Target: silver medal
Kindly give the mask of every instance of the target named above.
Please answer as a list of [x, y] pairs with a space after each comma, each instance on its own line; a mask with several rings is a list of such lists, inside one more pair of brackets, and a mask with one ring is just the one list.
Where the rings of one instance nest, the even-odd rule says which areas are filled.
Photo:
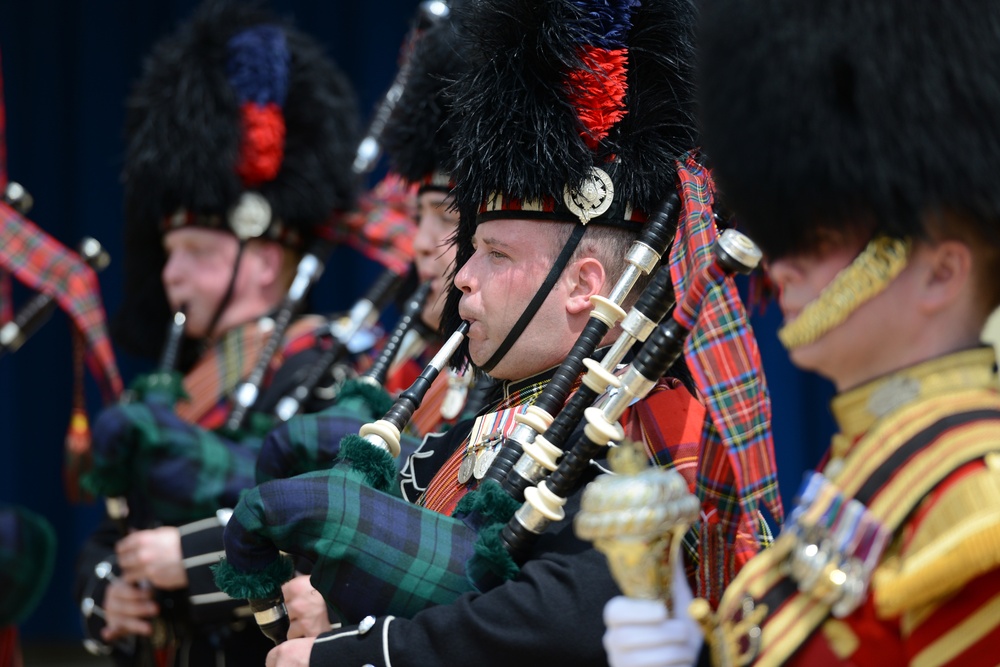
[[492, 447], [487, 447], [478, 453], [475, 458], [474, 475], [477, 480], [482, 480], [493, 461], [496, 455], [496, 449]]
[[472, 477], [474, 470], [474, 461], [475, 457], [468, 451], [466, 451], [462, 459], [458, 472], [458, 482], [463, 485], [467, 483]]

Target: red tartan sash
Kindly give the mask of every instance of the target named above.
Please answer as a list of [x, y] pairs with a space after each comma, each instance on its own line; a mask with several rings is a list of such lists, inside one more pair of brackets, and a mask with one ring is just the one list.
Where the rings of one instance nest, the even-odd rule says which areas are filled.
[[[417, 504], [450, 516], [461, 499], [479, 483], [475, 478], [464, 484], [458, 482], [458, 471], [472, 432], [463, 439], [461, 445], [454, 451], [428, 484], [427, 488], [418, 500]], [[514, 409], [522, 411], [536, 399], [549, 381], [547, 379], [527, 386], [508, 396], [488, 414], [492, 414]]]
[[432, 383], [419, 406], [412, 416], [408, 428], [420, 436], [436, 432], [445, 421], [441, 413], [442, 406], [449, 389], [451, 378], [450, 373], [446, 371], [439, 374]]
[[[221, 423], [203, 423], [203, 420], [219, 416], [217, 408], [252, 371], [271, 332], [262, 330], [257, 322], [252, 322], [227, 332], [198, 362], [192, 370], [184, 377], [183, 386], [190, 399], [179, 400], [174, 410], [182, 420], [209, 428], [219, 427]], [[293, 322], [286, 331], [285, 340], [289, 341], [321, 325], [322, 318], [308, 315]], [[271, 362], [272, 369], [282, 362], [280, 351]]]

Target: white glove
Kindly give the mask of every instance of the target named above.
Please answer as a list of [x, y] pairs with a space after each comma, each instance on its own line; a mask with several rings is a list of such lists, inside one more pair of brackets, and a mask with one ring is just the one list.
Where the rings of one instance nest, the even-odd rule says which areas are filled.
[[675, 618], [668, 617], [666, 605], [661, 600], [643, 600], [618, 596], [609, 600], [604, 609], [604, 621], [607, 627], [603, 640], [610, 667], [663, 667], [668, 666], [689, 667], [697, 663], [703, 640], [701, 628], [688, 614], [688, 608], [693, 596], [683, 570], [682, 559], [678, 558], [674, 568], [672, 590]]

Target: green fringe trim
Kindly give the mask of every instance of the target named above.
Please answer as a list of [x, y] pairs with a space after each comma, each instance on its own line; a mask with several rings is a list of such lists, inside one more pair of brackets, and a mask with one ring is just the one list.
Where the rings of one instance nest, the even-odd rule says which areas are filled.
[[501, 531], [522, 504], [513, 499], [498, 483], [488, 479], [480, 485], [478, 489], [467, 494], [459, 501], [454, 514], [477, 514], [483, 524], [474, 547], [475, 553], [467, 567], [467, 574], [474, 583], [482, 580], [487, 572], [504, 580], [512, 579], [519, 571], [519, 566], [514, 562], [500, 538]]
[[366, 483], [373, 488], [385, 492], [389, 490], [396, 478], [397, 472], [395, 459], [387, 452], [374, 446], [359, 435], [352, 434], [344, 437], [341, 441], [341, 446], [338, 458], [350, 463], [354, 469], [364, 475]]
[[496, 481], [486, 480], [477, 489], [466, 494], [459, 502], [455, 510], [455, 514], [461, 513], [466, 514], [476, 513], [483, 518], [484, 523], [499, 523], [506, 524], [522, 504], [512, 498]]
[[497, 523], [487, 526], [480, 531], [474, 547], [475, 553], [467, 565], [467, 574], [474, 585], [484, 579], [484, 574], [488, 572], [504, 581], [509, 580], [518, 574], [519, 568], [508, 552], [500, 537], [504, 524]]
[[338, 403], [352, 397], [361, 399], [371, 410], [373, 415], [383, 415], [393, 407], [394, 401], [384, 389], [360, 380], [353, 379], [345, 382], [339, 391]]
[[271, 562], [262, 572], [241, 572], [237, 570], [225, 559], [210, 568], [214, 576], [214, 580], [219, 590], [238, 600], [269, 599], [277, 597], [281, 594], [281, 586], [292, 578], [294, 574], [294, 564], [290, 556], [284, 555]]

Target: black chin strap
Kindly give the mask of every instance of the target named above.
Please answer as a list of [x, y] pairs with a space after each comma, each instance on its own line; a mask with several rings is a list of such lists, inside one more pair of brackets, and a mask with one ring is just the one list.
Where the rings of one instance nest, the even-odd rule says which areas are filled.
[[238, 248], [238, 252], [234, 262], [233, 269], [227, 289], [211, 320], [205, 337], [210, 339], [223, 313], [228, 306], [232, 298], [236, 280], [246, 242], [240, 239]]
[[533, 297], [494, 354], [479, 368], [487, 374], [500, 362], [528, 325], [548, 295], [565, 268], [583, 236], [586, 227], [582, 224], [577, 224], [574, 229], [569, 239], [557, 258], [545, 279]]

